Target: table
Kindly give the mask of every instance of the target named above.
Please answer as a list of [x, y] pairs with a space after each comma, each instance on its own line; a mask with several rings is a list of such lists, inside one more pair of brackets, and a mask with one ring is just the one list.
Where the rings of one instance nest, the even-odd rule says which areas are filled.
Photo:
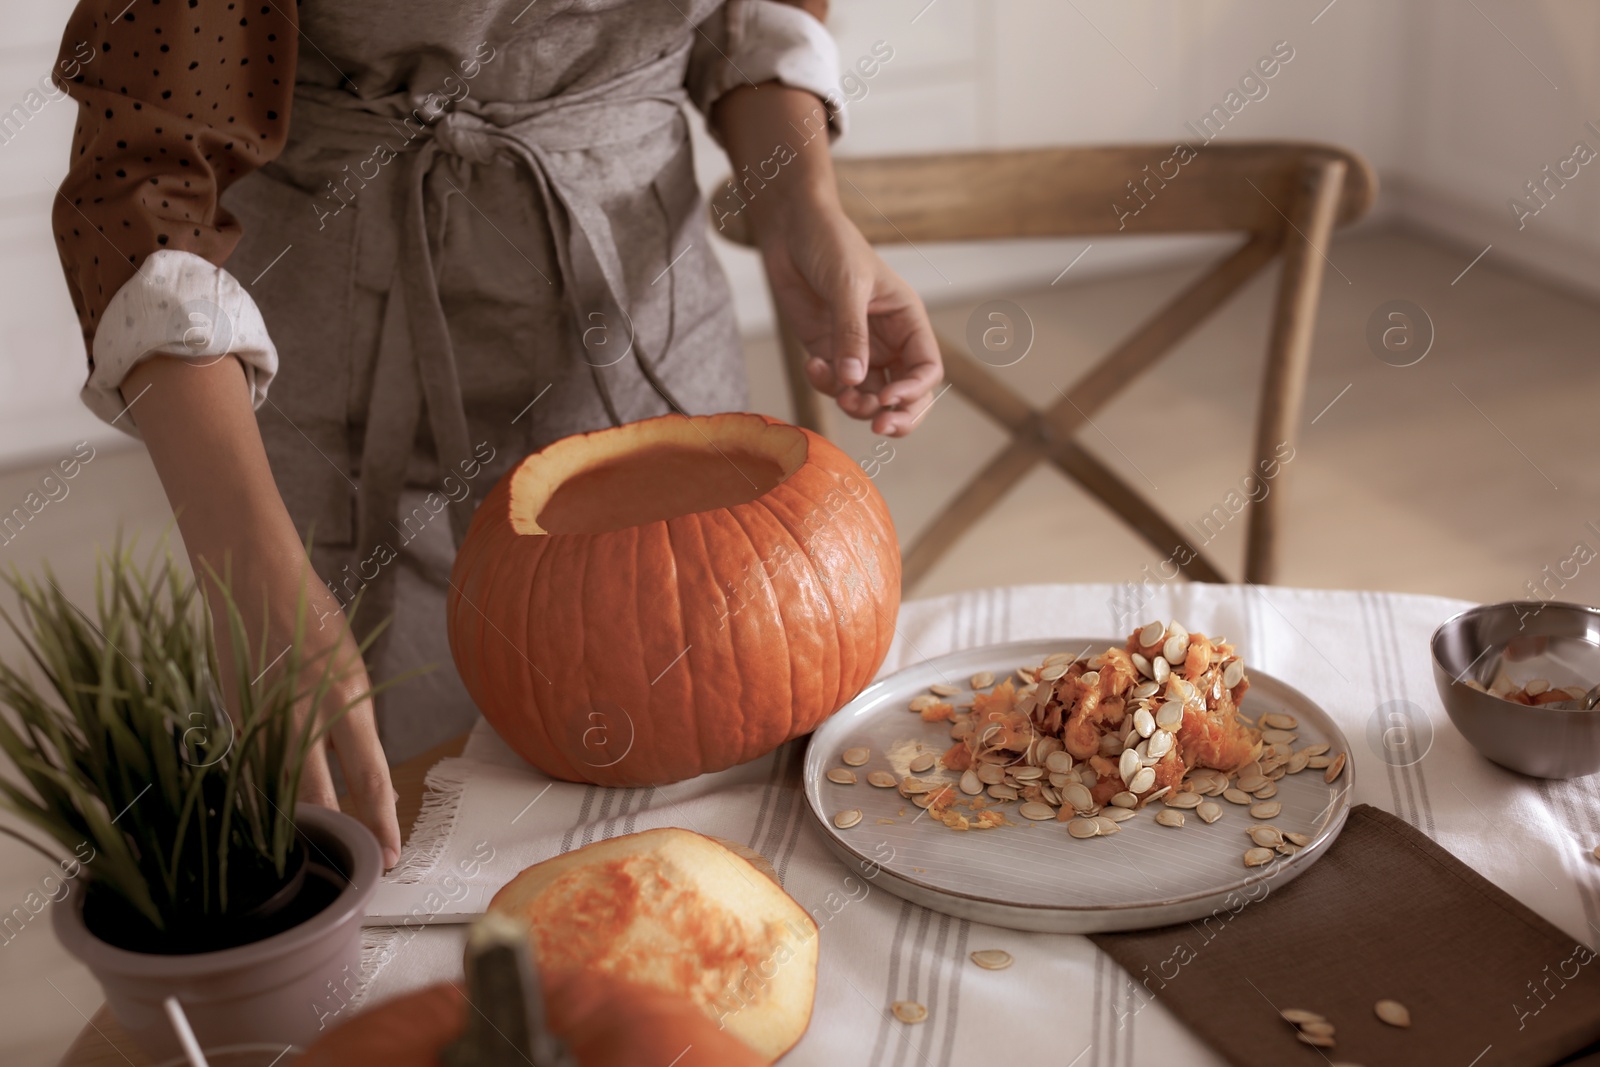
[[[92, 1016], [59, 1062], [61, 1067], [148, 1067], [153, 1061], [146, 1057], [123, 1031], [103, 1004]], [[408, 836], [422, 803], [425, 775], [439, 760], [459, 756], [469, 735], [463, 734], [391, 769], [391, 776], [398, 796], [397, 811], [402, 833]], [[348, 808], [348, 802], [342, 799], [341, 806]]]
[[[1434, 626], [1466, 604], [1438, 597], [1152, 582], [1147, 585], [1034, 586], [978, 590], [904, 605], [885, 671], [958, 648], [1053, 636], [1126, 633], [1147, 620], [1177, 618], [1196, 631], [1227, 634], [1251, 664], [1301, 689], [1341, 723], [1356, 767], [1354, 800], [1392, 811], [1575, 938], [1591, 943], [1600, 927], [1600, 866], [1589, 853], [1600, 840], [1600, 776], [1561, 783], [1522, 778], [1486, 762], [1451, 726], [1433, 688], [1426, 641]], [[825, 936], [815, 1024], [785, 1062], [786, 1067], [852, 1062], [877, 1067], [944, 1067], [972, 1062], [1049, 1062], [1101, 1067], [1146, 1063], [1221, 1064], [1221, 1060], [1157, 1002], [1138, 1010], [1134, 981], [1084, 938], [1025, 934], [947, 919], [874, 891], [830, 918]], [[798, 787], [798, 744], [726, 772], [655, 790], [616, 791], [543, 780], [508, 752], [493, 734], [474, 732], [460, 761], [439, 768], [436, 781], [455, 773], [478, 825], [460, 841], [475, 841], [484, 815], [493, 820], [499, 865], [485, 870], [499, 884], [527, 864], [598, 837], [670, 823], [750, 844], [774, 860], [787, 888], [809, 911], [845, 873], [807, 830]], [[459, 928], [432, 928], [419, 933], [373, 983], [380, 998], [444, 976], [460, 959]], [[1425, 758], [1407, 764], [1384, 758], [1382, 732], [1398, 708], [1409, 708], [1428, 734]], [[889, 1001], [925, 1001], [930, 1020], [913, 1034], [884, 1019]], [[130, 1063], [91, 1030], [65, 1063]], [[974, 948], [1005, 948], [1018, 960], [1008, 972], [977, 974], [965, 957]], [[404, 772], [411, 783], [429, 760], [450, 754], [442, 749], [415, 760]], [[1030, 990], [1049, 997], [1029, 1011]], [[407, 810], [415, 810], [418, 790], [410, 784]]]

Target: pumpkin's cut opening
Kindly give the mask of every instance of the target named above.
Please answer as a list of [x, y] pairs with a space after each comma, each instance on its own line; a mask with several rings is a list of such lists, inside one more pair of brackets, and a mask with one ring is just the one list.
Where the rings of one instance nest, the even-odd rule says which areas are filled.
[[512, 480], [511, 525], [520, 534], [593, 534], [622, 530], [685, 515], [722, 509], [756, 500], [781, 484], [804, 464], [809, 450], [804, 433], [794, 426], [772, 423], [759, 415], [727, 414], [691, 417], [670, 415], [564, 439], [523, 461]]

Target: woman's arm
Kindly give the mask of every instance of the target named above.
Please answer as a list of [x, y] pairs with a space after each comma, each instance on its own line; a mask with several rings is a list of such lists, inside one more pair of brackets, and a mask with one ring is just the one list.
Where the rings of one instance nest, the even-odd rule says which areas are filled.
[[925, 309], [918, 295], [873, 251], [840, 206], [829, 149], [828, 114], [816, 95], [773, 82], [733, 89], [718, 99], [711, 116], [738, 176], [754, 173], [761, 182], [757, 195], [746, 197], [746, 207], [783, 317], [809, 354], [806, 371], [815, 389], [836, 397], [840, 408], [855, 418], [871, 420], [874, 432], [892, 436], [908, 434], [931, 403], [933, 390], [942, 377], [942, 364]]
[[[291, 640], [302, 587], [308, 600], [308, 618], [306, 658], [313, 662], [332, 655], [337, 678], [326, 707], [338, 708], [369, 689], [367, 674], [338, 602], [312, 571], [298, 533], [276, 489], [253, 413], [250, 391], [240, 362], [229, 356], [205, 364], [161, 356], [138, 363], [121, 387], [160, 476], [197, 575], [207, 563], [220, 574], [228, 567], [233, 591], [248, 626], [254, 627], [267, 608], [268, 647]], [[360, 818], [378, 837], [388, 867], [398, 859], [400, 842], [393, 788], [377, 732], [371, 698], [362, 698], [329, 733]], [[338, 805], [323, 748], [319, 745], [307, 765], [301, 798], [330, 808]], [[213, 584], [201, 578], [217, 619], [222, 617]], [[227, 657], [230, 643], [218, 640], [218, 656]]]

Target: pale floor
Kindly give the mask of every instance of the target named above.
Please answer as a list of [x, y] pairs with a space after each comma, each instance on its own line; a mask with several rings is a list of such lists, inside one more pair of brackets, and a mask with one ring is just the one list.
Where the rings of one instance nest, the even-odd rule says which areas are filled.
[[[1510, 599], [1572, 556], [1578, 541], [1600, 549], [1600, 474], [1592, 441], [1593, 398], [1600, 394], [1600, 362], [1594, 359], [1600, 307], [1499, 269], [1492, 254], [1452, 285], [1475, 251], [1445, 248], [1403, 233], [1370, 233], [1332, 246], [1301, 435], [1294, 457], [1273, 486], [1289, 506], [1281, 584], [1428, 592], [1479, 600]], [[1254, 284], [1137, 387], [1098, 415], [1081, 439], [1136, 486], [1152, 492], [1175, 521], [1199, 520], [1249, 473], [1255, 399], [1274, 278]], [[978, 525], [914, 593], [928, 594], [991, 584], [1049, 581], [1132, 581], [1160, 557], [1056, 473], [1040, 468]], [[1004, 295], [1025, 308], [1038, 336], [1025, 360], [998, 373], [1020, 393], [1046, 403], [1135, 322], [1195, 273], [1183, 268]], [[142, 451], [101, 452], [72, 484], [70, 497], [49, 505], [15, 542], [0, 547], [0, 564], [31, 568], [42, 558], [54, 559], [68, 595], [86, 595], [93, 550], [122, 528], [152, 536], [170, 519], [155, 475]], [[56, 947], [45, 912], [0, 948], [0, 1063], [20, 1066], [53, 1063], [101, 999], [92, 978]], [[899, 442], [875, 479], [907, 541], [1004, 440], [999, 430], [953, 394], [941, 400], [911, 439]], [[1417, 365], [1398, 369], [1377, 360], [1363, 339], [1368, 317], [1379, 305], [1400, 297], [1424, 306], [1438, 330], [1431, 352]], [[0, 838], [0, 912], [22, 901], [47, 870], [44, 859]], [[788, 414], [772, 341], [750, 343], [754, 409]], [[1207, 551], [1236, 575], [1243, 545], [1243, 517], [1227, 525]], [[858, 460], [874, 456], [873, 439], [834, 412], [833, 437]], [[1566, 599], [1600, 602], [1600, 566], [1587, 566], [1560, 593]], [[42, 471], [0, 473], [0, 505], [21, 501]], [[939, 308], [934, 318], [950, 337], [961, 338], [976, 301]], [[0, 638], [0, 655], [14, 654], [14, 642]]]

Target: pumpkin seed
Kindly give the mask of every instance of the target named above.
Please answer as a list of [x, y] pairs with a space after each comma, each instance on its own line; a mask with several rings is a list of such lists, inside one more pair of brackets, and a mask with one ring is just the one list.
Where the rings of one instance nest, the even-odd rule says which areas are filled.
[[1152, 672], [1152, 668], [1149, 660], [1145, 656], [1138, 652], [1133, 652], [1130, 657], [1133, 664], [1139, 675], [1145, 678], [1149, 678]]
[[1064, 652], [1057, 652], [1046, 656], [1042, 662], [1044, 666], [1063, 665], [1070, 665], [1075, 659], [1075, 654]]
[[1058, 750], [1050, 753], [1045, 760], [1045, 768], [1052, 773], [1066, 773], [1073, 770], [1073, 759], [1067, 752]]
[[1412, 1025], [1409, 1010], [1400, 1002], [1390, 999], [1383, 999], [1376, 1002], [1374, 1006], [1374, 1012], [1380, 1020], [1389, 1025], [1400, 1028], [1406, 1028]]
[[849, 829], [862, 821], [863, 813], [858, 809], [848, 809], [838, 812], [833, 819], [834, 825], [841, 829]]
[[936, 683], [929, 686], [929, 690], [934, 694], [943, 697], [948, 697], [957, 695], [962, 692], [958, 687], [945, 683]]
[[1028, 802], [1020, 805], [1018, 811], [1023, 817], [1035, 821], [1053, 820], [1056, 814], [1055, 810], [1048, 805], [1040, 802]]
[[1170, 664], [1181, 663], [1186, 657], [1190, 642], [1187, 634], [1175, 634], [1168, 637], [1163, 646], [1162, 652], [1164, 657]]
[[1067, 831], [1072, 837], [1082, 839], [1092, 838], [1099, 835], [1099, 826], [1095, 818], [1075, 818], [1067, 823]]
[[1163, 801], [1166, 807], [1176, 809], [1194, 809], [1201, 806], [1202, 799], [1200, 794], [1186, 791], [1168, 794]]
[[1251, 839], [1255, 844], [1264, 848], [1275, 848], [1284, 842], [1281, 832], [1277, 828], [1270, 826], [1257, 826], [1250, 828], [1247, 832]]
[[1307, 761], [1307, 767], [1313, 769], [1325, 769], [1332, 763], [1332, 759], [1324, 754], [1310, 757]]
[[1311, 841], [1310, 836], [1301, 833], [1289, 831], [1282, 834], [1286, 840], [1299, 847], [1304, 847], [1309, 845]]
[[1174, 828], [1182, 828], [1186, 822], [1183, 812], [1177, 810], [1164, 808], [1156, 814], [1155, 821], [1161, 825]]
[[1147, 792], [1154, 786], [1156, 775], [1154, 769], [1150, 767], [1141, 767], [1135, 774], [1128, 784], [1131, 792], [1138, 794]]
[[1061, 802], [1059, 791], [1051, 786], [1045, 785], [1040, 785], [1039, 790], [1040, 794], [1045, 803], [1055, 806], [1059, 806]]
[[987, 794], [993, 799], [1013, 801], [1019, 798], [1018, 790], [1011, 786], [1002, 784], [988, 786]]
[[1024, 782], [1035, 781], [1044, 777], [1045, 772], [1042, 768], [1035, 766], [1023, 766], [1014, 768], [1010, 772], [1015, 779]]
[[1253, 803], [1253, 799], [1249, 794], [1238, 788], [1228, 787], [1222, 794], [1225, 799], [1232, 803], [1239, 805], [1248, 805]]
[[1105, 815], [1098, 815], [1093, 818], [1097, 829], [1098, 836], [1108, 836], [1115, 833], [1120, 832], [1120, 826], [1118, 826], [1116, 821]]
[[1172, 750], [1174, 743], [1174, 735], [1166, 731], [1159, 731], [1148, 739], [1146, 748], [1147, 756], [1154, 761], [1158, 761], [1163, 758]]
[[841, 767], [828, 769], [825, 776], [832, 782], [843, 785], [853, 785], [858, 781], [855, 773], [847, 768]]
[[939, 793], [927, 792], [929, 793], [920, 793], [910, 796], [912, 801], [918, 808], [927, 809], [938, 799]]
[[1138, 640], [1140, 647], [1145, 648], [1152, 647], [1161, 641], [1166, 631], [1165, 625], [1158, 621], [1154, 621], [1146, 625], [1139, 631]]
[[983, 969], [994, 971], [1003, 970], [1011, 966], [1014, 961], [1012, 955], [1005, 951], [997, 949], [976, 950], [969, 955], [973, 962]]
[[1272, 862], [1276, 855], [1270, 848], [1258, 847], [1245, 851], [1243, 859], [1245, 867], [1256, 867], [1265, 865]]
[[925, 1021], [928, 1016], [928, 1012], [925, 1006], [917, 1002], [911, 1001], [896, 1001], [892, 1006], [892, 1011], [896, 1018], [905, 1023], [916, 1024]]
[[913, 712], [920, 712], [941, 703], [941, 699], [931, 694], [920, 694], [909, 701], [909, 710]]
[[1298, 728], [1298, 722], [1293, 716], [1283, 713], [1271, 712], [1263, 715], [1259, 721], [1262, 727], [1286, 730], [1292, 730]]
[[994, 684], [995, 676], [993, 672], [989, 671], [982, 671], [973, 675], [970, 679], [970, 687], [975, 690], [988, 688]]
[[1296, 1034], [1298, 1040], [1308, 1045], [1321, 1048], [1332, 1048], [1335, 1044], [1334, 1037], [1308, 1033], [1303, 1030]]
[[1115, 823], [1120, 823], [1136, 816], [1136, 812], [1132, 809], [1120, 807], [1108, 807], [1100, 817], [1108, 818]]
[[1097, 688], [1100, 683], [1100, 675], [1098, 671], [1092, 670], [1082, 675], [1079, 679], [1080, 686], [1086, 690]]
[[903, 795], [910, 796], [926, 793], [932, 788], [930, 783], [912, 776], [907, 776], [900, 783], [900, 791]]
[[1046, 682], [1055, 682], [1067, 674], [1070, 668], [1070, 663], [1058, 663], [1042, 668], [1039, 673], [1040, 680]]
[[1203, 822], [1210, 824], [1216, 822], [1222, 817], [1223, 811], [1222, 807], [1213, 801], [1204, 801], [1197, 807], [1196, 812]]
[[1160, 688], [1154, 681], [1145, 681], [1134, 687], [1128, 694], [1128, 700], [1135, 702], [1144, 701], [1158, 693]]
[[874, 787], [883, 788], [894, 788], [898, 783], [898, 779], [890, 772], [882, 770], [876, 770], [867, 774], [867, 782]]
[[930, 754], [924, 753], [911, 760], [909, 764], [909, 770], [915, 773], [923, 773], [933, 768], [936, 762], [936, 758]]
[[1260, 773], [1255, 773], [1248, 776], [1241, 776], [1237, 781], [1238, 788], [1248, 793], [1253, 793], [1267, 784], [1269, 780]]
[[1141, 708], [1134, 713], [1134, 727], [1142, 738], [1149, 738], [1156, 732], [1157, 726], [1153, 715], [1147, 709]]
[[1141, 766], [1139, 756], [1136, 750], [1130, 749], [1124, 749], [1121, 754], [1118, 765], [1120, 777], [1124, 783], [1128, 783], [1139, 770]]
[[1091, 790], [1080, 782], [1072, 782], [1061, 787], [1061, 795], [1063, 803], [1080, 812], [1085, 811], [1094, 806]]
[[1324, 742], [1311, 745], [1305, 746], [1299, 750], [1309, 757], [1319, 756], [1327, 752], [1331, 747], [1329, 743]]
[[842, 762], [851, 766], [860, 766], [866, 764], [871, 757], [871, 750], [866, 747], [853, 747], [845, 750], [841, 755]]
[[1286, 771], [1290, 774], [1297, 774], [1304, 770], [1308, 764], [1309, 758], [1303, 751], [1292, 755], [1286, 765]]
[[1224, 668], [1221, 680], [1223, 685], [1230, 690], [1238, 686], [1244, 677], [1244, 664], [1242, 660], [1236, 658], [1229, 661]]
[[1267, 729], [1262, 732], [1262, 740], [1271, 745], [1293, 743], [1297, 738], [1297, 734], [1292, 731], [1277, 729]]
[[1281, 803], [1274, 800], [1253, 804], [1249, 809], [1251, 816], [1258, 819], [1268, 819], [1273, 818], [1280, 814], [1282, 809]]
[[1169, 700], [1162, 704], [1156, 713], [1156, 723], [1164, 731], [1174, 732], [1181, 726], [1183, 718], [1183, 705], [1181, 701]]
[[1111, 797], [1109, 802], [1112, 806], [1129, 809], [1136, 807], [1138, 803], [1138, 797], [1131, 792], [1124, 790], [1118, 792]]
[[988, 785], [996, 785], [1002, 783], [1005, 778], [1005, 768], [1001, 765], [993, 763], [982, 763], [976, 769], [976, 774], [980, 781]]
[[1297, 1025], [1307, 1023], [1321, 1023], [1326, 1022], [1325, 1018], [1319, 1014], [1305, 1009], [1290, 1008], [1281, 1010], [1280, 1014], [1285, 1020]]
[[1169, 661], [1161, 656], [1157, 656], [1152, 662], [1152, 669], [1151, 676], [1158, 685], [1166, 683], [1171, 673], [1171, 666]]
[[983, 790], [983, 784], [974, 771], [969, 769], [962, 773], [958, 784], [961, 792], [967, 795], [979, 795]]
[[1326, 769], [1324, 773], [1324, 780], [1326, 784], [1331, 784], [1338, 778], [1345, 766], [1347, 754], [1342, 752], [1335, 757], [1333, 761]]

